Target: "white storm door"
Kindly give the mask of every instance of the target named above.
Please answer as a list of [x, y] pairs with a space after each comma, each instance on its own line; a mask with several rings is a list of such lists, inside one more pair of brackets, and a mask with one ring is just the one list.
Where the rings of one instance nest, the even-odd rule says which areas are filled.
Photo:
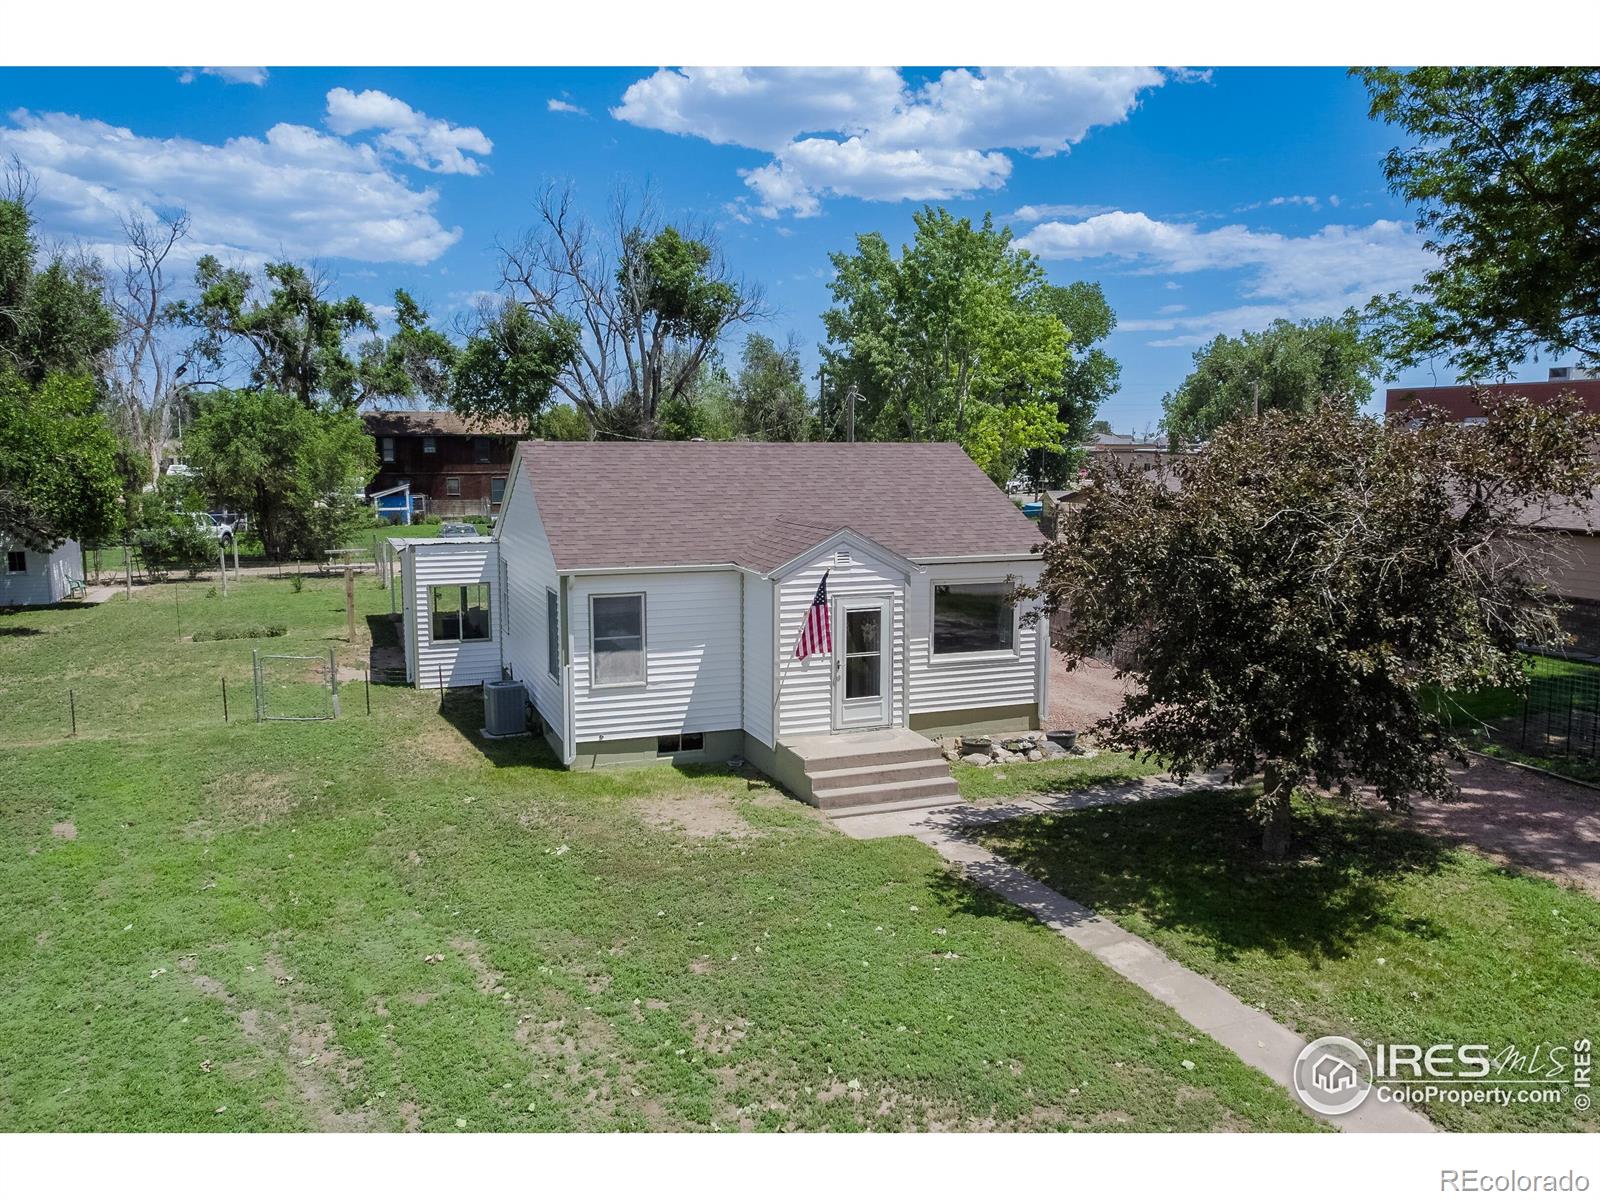
[[841, 729], [882, 727], [889, 725], [890, 693], [892, 682], [890, 637], [891, 602], [887, 597], [839, 597], [835, 603], [833, 702], [834, 728]]

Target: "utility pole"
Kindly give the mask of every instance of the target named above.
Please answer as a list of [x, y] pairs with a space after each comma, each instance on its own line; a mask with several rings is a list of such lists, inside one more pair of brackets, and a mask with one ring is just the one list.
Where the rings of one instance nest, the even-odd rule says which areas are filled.
[[846, 407], [846, 441], [850, 443], [854, 442], [855, 403], [861, 397], [856, 385], [851, 384], [845, 397]]

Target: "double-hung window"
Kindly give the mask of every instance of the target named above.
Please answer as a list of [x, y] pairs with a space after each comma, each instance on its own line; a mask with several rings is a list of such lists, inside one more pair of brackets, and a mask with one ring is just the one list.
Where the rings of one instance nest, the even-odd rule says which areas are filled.
[[964, 583], [936, 583], [933, 587], [933, 651], [934, 655], [972, 653], [1014, 652], [1016, 637], [1016, 612], [1011, 598], [1012, 588], [1008, 581]]
[[476, 437], [473, 442], [475, 464], [488, 464], [491, 460], [491, 444], [490, 439], [483, 437]]
[[395, 438], [391, 436], [381, 437], [381, 453], [383, 462], [392, 463], [396, 461], [396, 447]]
[[431, 591], [432, 640], [436, 642], [448, 642], [490, 640], [492, 627], [490, 623], [490, 586], [487, 582], [463, 585], [434, 586]]
[[614, 595], [595, 595], [590, 597], [591, 655], [591, 683], [596, 686], [634, 684], [646, 682], [646, 655], [645, 596], [641, 593]]
[[27, 572], [27, 558], [25, 550], [10, 550], [7, 553], [6, 570], [8, 574], [21, 574]]
[[437, 453], [437, 442], [435, 437], [431, 436], [424, 436], [422, 446], [422, 453], [430, 455]]

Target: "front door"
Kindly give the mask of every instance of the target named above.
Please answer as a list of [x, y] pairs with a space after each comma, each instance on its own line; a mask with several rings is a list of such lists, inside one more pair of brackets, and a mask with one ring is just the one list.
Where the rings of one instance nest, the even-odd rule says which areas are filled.
[[833, 707], [835, 729], [883, 727], [890, 723], [891, 657], [888, 633], [891, 617], [890, 598], [878, 597], [840, 597], [835, 602]]

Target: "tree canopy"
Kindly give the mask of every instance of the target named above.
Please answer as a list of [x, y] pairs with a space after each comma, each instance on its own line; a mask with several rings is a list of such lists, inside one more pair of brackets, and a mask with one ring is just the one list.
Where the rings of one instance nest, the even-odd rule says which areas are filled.
[[91, 264], [74, 263], [57, 254], [41, 270], [37, 268], [38, 250], [23, 189], [16, 199], [0, 199], [0, 534], [44, 553], [67, 538], [91, 539], [108, 533], [115, 523], [120, 485], [115, 437], [100, 410], [102, 369], [118, 333], [115, 317], [101, 298], [101, 282]]
[[792, 336], [782, 348], [764, 334], [750, 334], [744, 342], [741, 365], [732, 389], [733, 435], [759, 441], [795, 442], [808, 440], [811, 434], [812, 417], [810, 400], [802, 373], [799, 344]]
[[1372, 67], [1359, 72], [1371, 94], [1371, 115], [1403, 130], [1412, 141], [1387, 153], [1383, 166], [1392, 190], [1418, 209], [1418, 223], [1440, 260], [1412, 295], [1383, 297], [1368, 308], [1392, 362], [1403, 367], [1439, 355], [1470, 378], [1510, 373], [1527, 357], [1546, 349], [1600, 363], [1600, 67], [1425, 67], [1404, 71]]
[[1060, 448], [1064, 432], [1056, 393], [1068, 365], [1070, 332], [1055, 309], [1056, 295], [1046, 286], [1043, 268], [1031, 254], [1012, 245], [1011, 232], [985, 216], [981, 224], [929, 207], [915, 215], [916, 235], [896, 256], [880, 233], [858, 235], [855, 253], [830, 255], [836, 273], [829, 287], [836, 305], [822, 315], [828, 340], [823, 352], [825, 371], [837, 392], [853, 384], [861, 393], [856, 420], [857, 437], [959, 442], [994, 479], [1006, 479], [1030, 448]]
[[1099, 346], [1116, 327], [1116, 318], [1098, 283], [1079, 281], [1064, 287], [1046, 286], [1045, 301], [1070, 332], [1069, 356], [1060, 381], [1053, 389], [1058, 420], [1064, 429], [1059, 447], [1032, 449], [1026, 456], [1024, 473], [1035, 487], [1060, 487], [1075, 479], [1085, 455], [1080, 446], [1091, 436], [1099, 406], [1117, 390], [1121, 365]]
[[1269, 854], [1287, 848], [1290, 794], [1302, 783], [1347, 791], [1364, 782], [1397, 808], [1412, 794], [1450, 795], [1446, 761], [1461, 750], [1440, 712], [1438, 694], [1522, 683], [1521, 645], [1559, 643], [1558, 601], [1545, 584], [1549, 547], [1520, 521], [1527, 506], [1587, 496], [1600, 477], [1591, 449], [1600, 421], [1572, 406], [1489, 400], [1484, 426], [1461, 426], [1436, 415], [1419, 426], [1375, 421], [1333, 404], [1308, 413], [1272, 412], [1220, 426], [1204, 453], [1182, 455], [1163, 470], [1106, 469], [1046, 556], [1039, 594], [1048, 610], [1068, 614], [1056, 643], [1072, 663], [1115, 644], [1128, 653], [1133, 688], [1119, 709], [1100, 725], [1109, 744], [1151, 753], [1180, 773], [1223, 767], [1239, 782], [1265, 769], [1266, 785], [1258, 806]]
[[602, 230], [580, 215], [571, 189], [551, 185], [536, 199], [538, 223], [514, 243], [502, 248], [502, 280], [512, 298], [524, 306], [550, 346], [572, 346], [554, 381], [555, 390], [581, 412], [594, 430], [629, 437], [653, 437], [662, 408], [681, 407], [722, 337], [766, 312], [762, 290], [735, 277], [725, 263], [711, 228], [691, 230], [662, 221], [649, 194], [636, 200], [622, 192], [613, 200], [608, 225]]
[[1375, 350], [1363, 337], [1354, 313], [1338, 318], [1326, 318], [1297, 323], [1279, 319], [1260, 332], [1246, 332], [1237, 337], [1220, 335], [1193, 354], [1193, 369], [1176, 390], [1163, 397], [1165, 431], [1176, 446], [1207, 440], [1222, 424], [1240, 417], [1266, 412], [1311, 413], [1330, 403], [1352, 412], [1369, 398], [1380, 368]]
[[471, 417], [509, 419], [532, 431], [553, 395], [557, 380], [570, 363], [578, 342], [578, 329], [563, 318], [551, 323], [538, 322], [523, 305], [508, 301], [486, 316], [456, 357], [449, 403], [456, 411]]
[[350, 410], [309, 408], [297, 397], [269, 387], [255, 390], [218, 390], [205, 393], [198, 416], [185, 434], [185, 450], [190, 463], [199, 471], [204, 491], [218, 503], [250, 513], [269, 557], [315, 557], [337, 544], [352, 517], [360, 491], [376, 475], [376, 448], [358, 415]]

